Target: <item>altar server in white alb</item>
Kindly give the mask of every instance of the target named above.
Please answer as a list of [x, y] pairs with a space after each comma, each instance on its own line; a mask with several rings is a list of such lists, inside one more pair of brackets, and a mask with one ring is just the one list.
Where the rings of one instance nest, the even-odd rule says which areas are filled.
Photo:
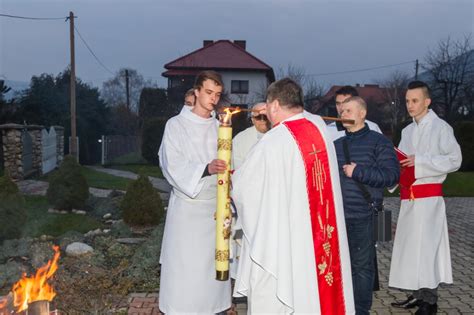
[[405, 188], [401, 187], [401, 205], [393, 247], [389, 281], [389, 286], [403, 289], [414, 290], [413, 294], [406, 300], [392, 303], [394, 307], [406, 308], [419, 307], [416, 314], [436, 314], [437, 308], [437, 289], [440, 283], [453, 283], [445, 203], [442, 194], [442, 185], [448, 173], [458, 170], [461, 164], [462, 158], [460, 147], [455, 138], [451, 126], [435, 114], [429, 107], [431, 102], [429, 88], [423, 81], [413, 81], [408, 86], [406, 97], [406, 104], [409, 115], [413, 118], [413, 122], [403, 129], [399, 149], [408, 155], [408, 158], [401, 161], [401, 167], [407, 167], [414, 166], [415, 182], [409, 187]]
[[332, 140], [327, 134], [326, 125], [320, 117], [303, 112], [303, 95], [301, 87], [291, 79], [286, 78], [271, 84], [267, 91], [267, 115], [273, 127], [251, 150], [243, 164], [233, 175], [233, 195], [243, 232], [243, 244], [233, 296], [248, 296], [248, 314], [355, 314], [354, 307], [350, 264], [336, 156]]
[[218, 121], [211, 115], [223, 90], [222, 76], [213, 71], [204, 71], [197, 76], [194, 88], [196, 98], [194, 106], [191, 110], [184, 110], [167, 122], [159, 154], [160, 164], [164, 175], [172, 187], [167, 213], [160, 260], [161, 270], [159, 306], [161, 311], [167, 314], [215, 314], [229, 309], [231, 305], [231, 296], [230, 281], [215, 281], [214, 257], [215, 253], [215, 225], [214, 214], [216, 210], [216, 173], [225, 171], [226, 163], [217, 159], [217, 141]]

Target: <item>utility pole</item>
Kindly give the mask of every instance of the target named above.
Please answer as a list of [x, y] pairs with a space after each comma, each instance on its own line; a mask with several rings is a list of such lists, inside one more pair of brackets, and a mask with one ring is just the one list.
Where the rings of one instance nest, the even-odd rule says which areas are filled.
[[78, 160], [77, 144], [76, 121], [76, 95], [75, 90], [76, 84], [75, 65], [75, 56], [74, 33], [74, 15], [72, 10], [69, 15], [70, 29], [70, 55], [71, 59], [70, 64], [70, 107], [71, 123], [71, 127], [70, 154]]
[[129, 73], [128, 69], [125, 70], [126, 86], [126, 99], [127, 109], [130, 110], [130, 101], [129, 84]]
[[415, 80], [418, 80], [418, 73], [419, 67], [419, 63], [418, 59], [416, 59], [415, 70]]

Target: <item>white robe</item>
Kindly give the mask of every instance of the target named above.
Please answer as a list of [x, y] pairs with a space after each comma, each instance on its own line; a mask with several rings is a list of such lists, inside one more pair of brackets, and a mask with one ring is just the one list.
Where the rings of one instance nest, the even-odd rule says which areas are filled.
[[[341, 137], [345, 136], [345, 130], [338, 130], [335, 122], [333, 122], [329, 124], [328, 123], [327, 128], [329, 133], [333, 141], [335, 141]], [[369, 120], [365, 120], [370, 130], [372, 130], [382, 134], [382, 132], [378, 125], [378, 124], [375, 123]]]
[[[253, 147], [244, 163], [233, 175], [233, 195], [241, 221], [244, 237], [237, 278], [235, 283], [234, 296], [248, 296], [248, 314], [274, 314], [278, 313], [305, 314], [320, 314], [320, 308], [310, 215], [306, 183], [305, 167], [297, 144], [287, 128], [281, 124], [272, 129]], [[350, 263], [337, 163], [333, 142], [328, 136], [325, 124], [320, 117], [306, 113], [306, 117], [316, 125], [324, 137], [330, 163], [330, 175], [334, 197], [338, 231], [343, 291], [347, 314], [355, 314], [353, 296]], [[287, 120], [303, 118], [303, 114], [298, 114]]]
[[[453, 283], [447, 223], [444, 198], [440, 197], [430, 197], [413, 200], [402, 200], [393, 247], [389, 280], [389, 286], [398, 288], [416, 290], [422, 288], [435, 288], [441, 283]], [[454, 136], [452, 127], [439, 118], [431, 109], [427, 114], [418, 124], [414, 122], [403, 129], [399, 149], [409, 155], [415, 155], [415, 176], [416, 180], [414, 184], [443, 183], [448, 173], [456, 171], [461, 165], [462, 157], [460, 148]]]
[[233, 169], [237, 169], [241, 166], [250, 150], [262, 137], [264, 134], [259, 132], [255, 127], [256, 126], [251, 126], [236, 135], [233, 140], [232, 157]]
[[[254, 125], [237, 134], [233, 139], [232, 152], [232, 168], [235, 170], [241, 166], [252, 147], [262, 138], [264, 134], [258, 131]], [[237, 220], [233, 220], [232, 225], [232, 229], [230, 257], [230, 276], [235, 279], [237, 273], [238, 261], [241, 249], [241, 239], [238, 235], [241, 233], [240, 224], [237, 217]]]
[[217, 157], [217, 134], [218, 122], [213, 118], [204, 119], [196, 115], [189, 110], [185, 109], [176, 116], [172, 118], [167, 122], [159, 154], [160, 164], [164, 175], [173, 188], [171, 194], [168, 207], [160, 259], [161, 269], [159, 304], [161, 310], [167, 314], [214, 314], [229, 308], [231, 303], [230, 281], [215, 281], [216, 272], [214, 263], [215, 247], [215, 224], [214, 215], [216, 208], [216, 175], [201, 178], [206, 166], [209, 162]]

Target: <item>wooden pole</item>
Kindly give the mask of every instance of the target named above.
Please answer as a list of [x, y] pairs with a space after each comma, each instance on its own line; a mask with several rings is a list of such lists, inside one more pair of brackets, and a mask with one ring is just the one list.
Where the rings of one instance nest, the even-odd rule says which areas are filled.
[[74, 33], [74, 15], [72, 10], [69, 15], [70, 29], [70, 56], [71, 60], [70, 67], [70, 105], [71, 127], [70, 154], [78, 160], [77, 144], [76, 121], [76, 93], [75, 89], [76, 85], [75, 64], [75, 56]]
[[129, 73], [128, 69], [125, 70], [126, 86], [126, 99], [127, 109], [130, 110], [130, 101], [129, 84]]

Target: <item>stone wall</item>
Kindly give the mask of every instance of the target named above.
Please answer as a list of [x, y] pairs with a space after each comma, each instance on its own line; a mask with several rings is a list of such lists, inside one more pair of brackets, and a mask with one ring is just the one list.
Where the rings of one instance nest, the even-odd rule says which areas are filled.
[[4, 169], [13, 179], [20, 179], [24, 177], [22, 162], [22, 153], [23, 149], [22, 138], [22, 132], [23, 126], [15, 124], [7, 124], [0, 126], [2, 133]]
[[[17, 180], [23, 179], [27, 176], [34, 174], [42, 174], [42, 132], [43, 126], [35, 125], [3, 124], [5, 125], [0, 125], [0, 130], [2, 139], [3, 157], [4, 167], [5, 171], [9, 173], [12, 179]], [[23, 132], [28, 132], [32, 140], [32, 170], [27, 175], [25, 172], [22, 159], [23, 153], [23, 149], [22, 136]], [[64, 156], [64, 128], [55, 125], [55, 129], [57, 133], [57, 163], [60, 164]]]
[[64, 128], [60, 126], [53, 126], [56, 132], [57, 140], [57, 164], [59, 165], [61, 164], [63, 159], [64, 159]]
[[33, 170], [28, 174], [23, 174], [26, 176], [33, 174], [42, 174], [42, 133], [43, 126], [35, 125], [27, 125], [27, 131], [30, 135], [32, 139], [33, 144], [32, 148], [33, 156]]

